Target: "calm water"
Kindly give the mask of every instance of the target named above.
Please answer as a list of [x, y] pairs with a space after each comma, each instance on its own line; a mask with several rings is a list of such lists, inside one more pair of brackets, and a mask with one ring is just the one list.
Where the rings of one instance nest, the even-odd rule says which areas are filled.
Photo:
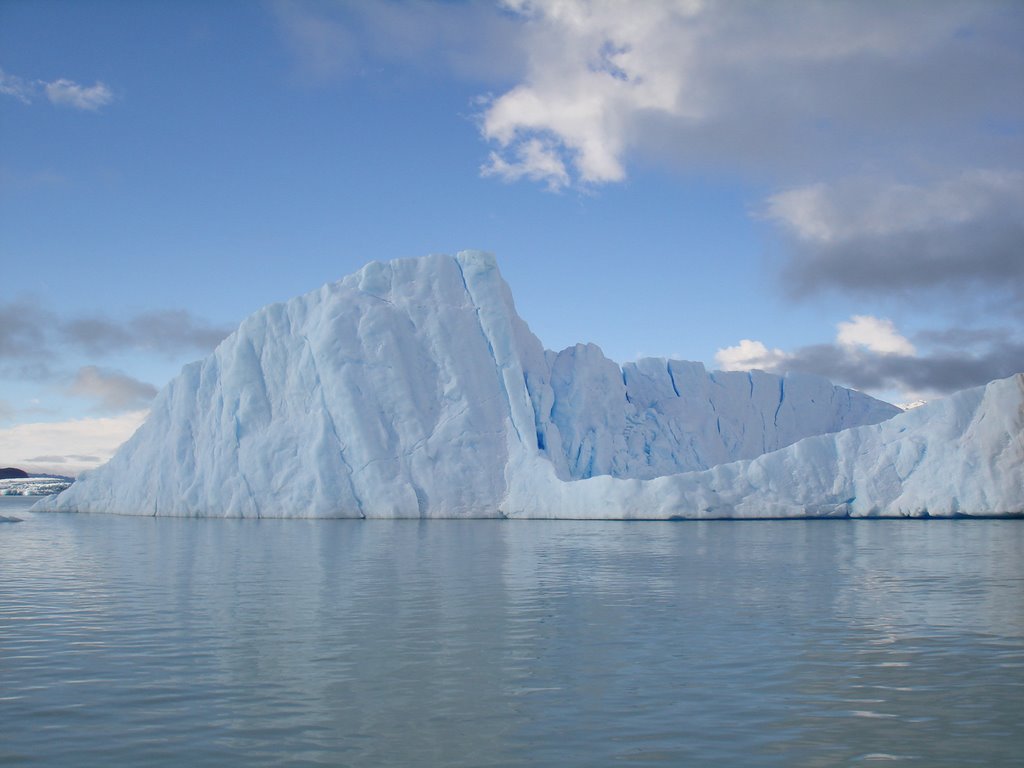
[[0, 763], [23, 765], [333, 765], [556, 766], [631, 765], [832, 766], [908, 759], [921, 766], [1022, 765], [1024, 741], [1024, 521], [609, 523], [477, 521], [200, 521], [20, 513], [17, 500], [3, 498], [0, 513], [22, 516], [25, 522], [0, 525]]

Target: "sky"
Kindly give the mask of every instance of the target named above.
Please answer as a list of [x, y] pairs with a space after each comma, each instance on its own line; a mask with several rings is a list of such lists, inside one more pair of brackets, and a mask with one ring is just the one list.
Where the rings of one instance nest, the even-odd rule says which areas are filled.
[[524, 320], [550, 350], [591, 341], [620, 363], [649, 355], [703, 361], [708, 368], [815, 373], [895, 403], [929, 400], [1024, 369], [1024, 3], [975, 0], [772, 2], [509, 0], [505, 2], [306, 2], [73, 0], [0, 0], [0, 465], [72, 475], [104, 461], [144, 418], [151, 399], [185, 364], [204, 356], [248, 314], [344, 277], [369, 261], [478, 249], [494, 252]]

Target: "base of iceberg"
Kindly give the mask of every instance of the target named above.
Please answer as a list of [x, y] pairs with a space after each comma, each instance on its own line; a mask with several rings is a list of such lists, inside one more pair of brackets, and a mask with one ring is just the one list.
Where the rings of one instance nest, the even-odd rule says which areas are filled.
[[206, 359], [189, 366], [158, 395], [147, 421], [106, 465], [82, 476], [72, 487], [36, 506], [41, 510], [177, 516], [414, 518], [467, 517], [632, 519], [1004, 515], [1024, 512], [1024, 377], [1014, 377], [906, 412], [814, 376], [708, 372], [698, 363], [648, 358], [619, 366], [593, 345], [577, 345], [557, 353], [545, 350], [518, 315], [492, 255], [465, 251], [454, 258], [442, 256], [370, 264], [336, 284], [254, 313]]

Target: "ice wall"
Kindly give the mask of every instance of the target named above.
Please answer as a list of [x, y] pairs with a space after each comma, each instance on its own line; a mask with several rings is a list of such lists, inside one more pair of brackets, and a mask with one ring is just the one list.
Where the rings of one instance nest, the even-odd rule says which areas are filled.
[[619, 366], [606, 358], [595, 345], [578, 345], [558, 353], [553, 360], [551, 382], [555, 398], [551, 418], [559, 430], [570, 477], [580, 479], [600, 475], [645, 479], [706, 468], [730, 461], [753, 458], [809, 436], [882, 421], [900, 413], [898, 408], [810, 375], [777, 376], [761, 372], [707, 372], [701, 363], [649, 358]]
[[567, 483], [558, 480], [539, 463], [517, 474], [503, 508], [510, 516], [615, 519], [853, 517], [935, 517], [1024, 515], [1024, 374], [1018, 374], [908, 411], [880, 424], [851, 428], [838, 433], [811, 437], [752, 460], [723, 464], [704, 471], [672, 475], [646, 481], [599, 477]]

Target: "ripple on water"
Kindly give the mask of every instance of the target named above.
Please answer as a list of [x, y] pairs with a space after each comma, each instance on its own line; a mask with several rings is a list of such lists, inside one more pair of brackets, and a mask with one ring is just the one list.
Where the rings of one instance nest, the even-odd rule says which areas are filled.
[[657, 524], [456, 521], [189, 521], [22, 513], [26, 522], [2, 529], [0, 545], [0, 764], [51, 765], [505, 765], [695, 764], [805, 766], [914, 760], [928, 766], [1020, 764], [1019, 702], [1024, 700], [1024, 617], [1020, 611], [1024, 570], [1022, 521]]

